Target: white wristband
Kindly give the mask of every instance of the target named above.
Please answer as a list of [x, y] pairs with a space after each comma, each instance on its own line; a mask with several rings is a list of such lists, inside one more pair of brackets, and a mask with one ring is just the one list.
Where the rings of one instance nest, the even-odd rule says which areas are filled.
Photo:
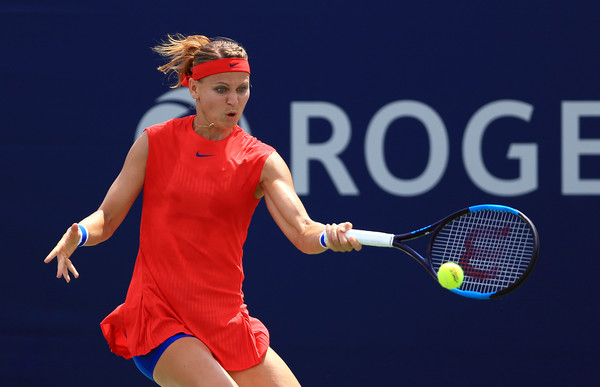
[[79, 229], [81, 234], [80, 237], [78, 245], [78, 247], [84, 246], [88, 239], [89, 234], [87, 228], [84, 226], [80, 224], [78, 224]]
[[327, 232], [323, 231], [319, 238], [319, 241], [322, 247], [324, 248], [328, 248], [326, 244], [326, 233]]

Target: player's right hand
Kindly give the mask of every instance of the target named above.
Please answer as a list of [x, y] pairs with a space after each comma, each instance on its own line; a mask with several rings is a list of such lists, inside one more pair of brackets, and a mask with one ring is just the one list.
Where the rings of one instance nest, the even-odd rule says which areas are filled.
[[79, 235], [79, 228], [77, 223], [74, 223], [65, 233], [59, 242], [44, 260], [45, 263], [49, 263], [55, 258], [57, 258], [57, 278], [64, 277], [67, 283], [70, 282], [70, 278], [69, 271], [73, 274], [75, 278], [79, 278], [79, 274], [72, 263], [70, 257], [76, 249], [78, 245], [80, 236]]

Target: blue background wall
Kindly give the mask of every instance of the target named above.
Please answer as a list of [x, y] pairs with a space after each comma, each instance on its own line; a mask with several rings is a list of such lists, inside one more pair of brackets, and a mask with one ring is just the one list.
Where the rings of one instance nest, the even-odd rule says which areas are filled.
[[[504, 298], [485, 302], [466, 300], [443, 290], [411, 259], [392, 250], [365, 248], [360, 253], [305, 256], [295, 250], [276, 227], [263, 203], [258, 207], [245, 249], [245, 292], [250, 311], [270, 328], [273, 345], [305, 386], [434, 385], [504, 385], [508, 384], [585, 385], [597, 381], [598, 347], [598, 290], [597, 216], [600, 209], [600, 89], [597, 15], [600, 8], [596, 2], [421, 2], [417, 5], [383, 1], [275, 2], [141, 2], [3, 1], [0, 6], [1, 59], [0, 64], [0, 152], [2, 267], [0, 314], [0, 385], [24, 386], [47, 385], [77, 386], [150, 385], [131, 363], [111, 354], [97, 324], [124, 299], [136, 254], [140, 209], [139, 200], [113, 238], [100, 246], [79, 250], [74, 258], [81, 277], [68, 285], [55, 279], [55, 267], [41, 262], [67, 227], [95, 210], [121, 166], [141, 120], [150, 111], [165, 115], [186, 112], [186, 105], [156, 102], [170, 88], [167, 80], [155, 68], [162, 62], [149, 50], [168, 33], [201, 34], [232, 37], [242, 43], [251, 55], [252, 97], [244, 115], [253, 134], [274, 147], [292, 164], [294, 102], [328, 102], [347, 115], [351, 134], [348, 145], [337, 155], [359, 191], [351, 196], [340, 191], [321, 162], [309, 162], [307, 192], [301, 197], [313, 218], [324, 222], [353, 221], [355, 227], [393, 232], [409, 231], [467, 205], [492, 202], [514, 206], [527, 213], [539, 228], [542, 250], [536, 269], [522, 287]], [[367, 166], [364, 144], [370, 122], [385, 105], [400, 101], [419, 101], [440, 117], [448, 137], [448, 158], [439, 180], [420, 194], [407, 195], [383, 189]], [[501, 195], [471, 178], [463, 160], [462, 142], [470, 119], [487, 104], [510, 99], [532, 107], [530, 119], [503, 117], [488, 125], [480, 147], [487, 172], [505, 182], [521, 177], [523, 164], [506, 156], [511, 144], [536, 144], [535, 186], [526, 193]], [[409, 117], [389, 121], [384, 156], [389, 173], [408, 182], [420, 176], [428, 163], [431, 139], [422, 120]], [[331, 119], [309, 119], [310, 144], [325, 142], [341, 130]], [[590, 110], [573, 124], [570, 114], [569, 101], [591, 101]], [[573, 144], [563, 139], [563, 134], [580, 139]]]

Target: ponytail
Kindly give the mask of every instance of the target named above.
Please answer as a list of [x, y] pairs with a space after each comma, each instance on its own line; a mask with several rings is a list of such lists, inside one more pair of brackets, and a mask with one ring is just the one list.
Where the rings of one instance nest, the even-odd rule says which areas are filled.
[[182, 80], [187, 76], [191, 75], [196, 55], [203, 46], [210, 43], [210, 39], [202, 35], [194, 35], [186, 37], [180, 34], [167, 35], [167, 41], [151, 49], [163, 57], [170, 61], [163, 65], [158, 67], [158, 70], [168, 75], [173, 72], [177, 74], [177, 84], [171, 87], [176, 88], [181, 86]]
[[192, 75], [192, 69], [194, 65], [220, 59], [229, 58], [237, 58], [248, 59], [248, 55], [243, 47], [235, 41], [225, 38], [217, 38], [212, 40], [202, 35], [196, 35], [186, 36], [179, 34], [167, 35], [167, 41], [153, 48], [153, 51], [166, 58], [169, 62], [157, 68], [165, 74], [176, 73], [178, 82], [171, 88], [176, 88], [181, 86], [183, 80]]

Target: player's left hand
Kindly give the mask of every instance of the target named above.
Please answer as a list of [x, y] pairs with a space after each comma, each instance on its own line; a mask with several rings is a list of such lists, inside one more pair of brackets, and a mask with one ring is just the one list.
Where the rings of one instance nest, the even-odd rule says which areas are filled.
[[359, 251], [362, 249], [362, 245], [353, 237], [347, 236], [346, 232], [354, 226], [349, 222], [345, 222], [338, 224], [327, 224], [325, 230], [327, 237], [327, 247], [333, 251], [342, 252], [346, 252], [354, 250]]

